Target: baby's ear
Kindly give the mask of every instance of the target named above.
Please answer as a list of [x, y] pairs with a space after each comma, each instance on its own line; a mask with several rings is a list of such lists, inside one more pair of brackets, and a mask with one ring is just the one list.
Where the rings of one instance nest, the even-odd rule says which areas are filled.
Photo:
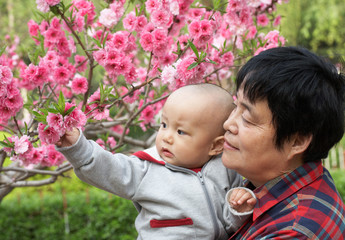
[[224, 136], [219, 136], [215, 138], [212, 143], [209, 153], [210, 156], [218, 155], [218, 154], [222, 153], [223, 149], [224, 142], [225, 140], [224, 141]]

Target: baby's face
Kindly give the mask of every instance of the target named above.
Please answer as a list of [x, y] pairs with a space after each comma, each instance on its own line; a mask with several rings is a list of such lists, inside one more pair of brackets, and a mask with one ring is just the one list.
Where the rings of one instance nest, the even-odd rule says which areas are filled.
[[207, 111], [203, 103], [192, 98], [181, 101], [175, 101], [175, 99], [168, 99], [163, 108], [161, 120], [161, 125], [156, 140], [156, 145], [159, 155], [167, 162], [174, 165], [189, 168], [197, 168], [203, 166], [210, 158], [209, 152], [212, 146], [213, 141], [215, 137], [214, 128], [214, 120]]

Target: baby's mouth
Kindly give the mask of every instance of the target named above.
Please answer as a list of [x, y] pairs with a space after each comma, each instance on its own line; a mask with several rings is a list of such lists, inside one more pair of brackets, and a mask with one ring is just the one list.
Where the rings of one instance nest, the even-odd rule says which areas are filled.
[[173, 154], [166, 148], [162, 148], [162, 153], [165, 157], [169, 157], [169, 158], [173, 157]]

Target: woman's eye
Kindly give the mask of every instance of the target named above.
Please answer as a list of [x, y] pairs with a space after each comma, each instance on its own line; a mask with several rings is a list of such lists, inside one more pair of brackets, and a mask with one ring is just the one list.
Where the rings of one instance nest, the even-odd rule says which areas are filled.
[[246, 119], [246, 118], [242, 116], [242, 119], [244, 123], [249, 124], [251, 123]]
[[184, 135], [185, 133], [185, 132], [181, 130], [177, 130], [177, 133], [180, 135]]

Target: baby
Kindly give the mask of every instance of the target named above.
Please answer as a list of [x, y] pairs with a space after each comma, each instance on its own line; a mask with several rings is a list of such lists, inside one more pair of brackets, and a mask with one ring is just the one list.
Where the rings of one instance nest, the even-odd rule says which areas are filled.
[[231, 96], [225, 89], [213, 84], [198, 84], [184, 86], [173, 92], [168, 98], [162, 110], [161, 125], [156, 138], [156, 146], [129, 156], [120, 153], [114, 154], [105, 150], [92, 140], [88, 140], [76, 129], [65, 134], [56, 145], [58, 150], [70, 161], [76, 174], [81, 180], [119, 196], [133, 201], [138, 211], [135, 225], [138, 232], [138, 239], [157, 240], [173, 239], [177, 240], [186, 239], [228, 239], [228, 234], [236, 231], [251, 214], [256, 201], [255, 196], [250, 190], [242, 188], [236, 188], [234, 194], [227, 193], [231, 188], [242, 186], [242, 177], [234, 171], [225, 168], [222, 164], [221, 157], [224, 141], [224, 133], [223, 124], [233, 109], [233, 101]]

